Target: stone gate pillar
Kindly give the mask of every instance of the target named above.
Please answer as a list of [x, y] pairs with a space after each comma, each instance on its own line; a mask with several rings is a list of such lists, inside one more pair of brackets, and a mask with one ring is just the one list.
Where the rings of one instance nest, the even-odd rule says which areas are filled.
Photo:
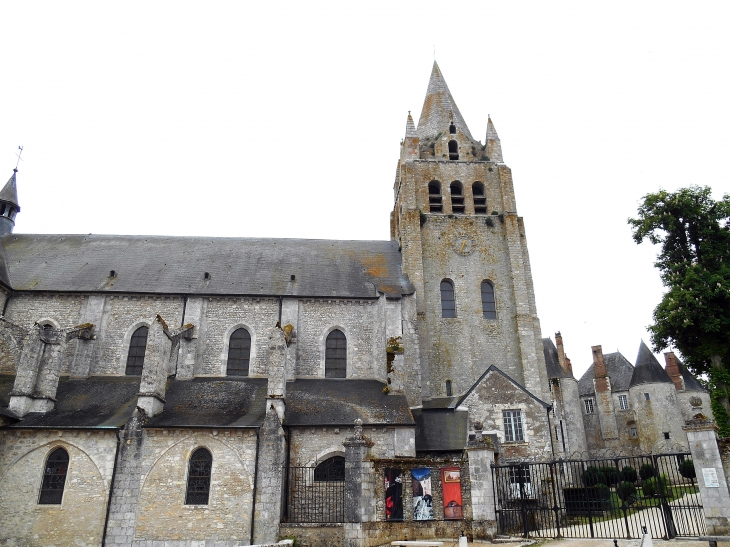
[[713, 536], [725, 536], [730, 534], [730, 496], [717, 441], [716, 426], [712, 420], [688, 420], [683, 428], [686, 432], [694, 465], [704, 511], [707, 530], [707, 534]]
[[369, 449], [372, 444], [370, 440], [364, 437], [362, 427], [362, 420], [358, 419], [355, 422], [355, 433], [353, 437], [347, 439], [343, 444], [345, 448], [345, 495], [344, 503], [345, 509], [344, 540], [343, 547], [362, 547], [364, 540], [362, 523], [374, 520], [374, 509], [375, 505], [372, 464], [367, 460]]
[[473, 521], [473, 530], [475, 537], [479, 539], [494, 538], [496, 534], [496, 513], [494, 503], [494, 496], [491, 465], [494, 461], [494, 449], [490, 439], [482, 436], [481, 427], [476, 432], [476, 439], [468, 443], [466, 450], [467, 451], [471, 492], [472, 515]]

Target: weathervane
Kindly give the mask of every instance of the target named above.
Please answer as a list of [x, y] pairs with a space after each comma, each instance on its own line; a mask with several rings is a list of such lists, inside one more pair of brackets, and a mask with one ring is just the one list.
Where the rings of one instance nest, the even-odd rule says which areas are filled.
[[21, 146], [17, 147], [19, 148], [20, 152], [16, 154], [16, 155], [18, 159], [16, 163], [16, 167], [15, 167], [14, 171], [17, 171], [18, 169], [19, 161], [22, 161], [21, 155], [23, 150], [23, 147]]

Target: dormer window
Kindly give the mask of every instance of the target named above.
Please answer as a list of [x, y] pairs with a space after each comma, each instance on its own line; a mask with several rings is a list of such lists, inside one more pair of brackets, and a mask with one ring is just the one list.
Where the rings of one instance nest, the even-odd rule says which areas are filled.
[[449, 159], [452, 160], [458, 160], [459, 158], [458, 142], [456, 140], [452, 140], [448, 142], [449, 154]]
[[456, 128], [453, 122], [452, 121], [449, 127], [449, 132], [450, 134], [455, 135], [456, 133]]

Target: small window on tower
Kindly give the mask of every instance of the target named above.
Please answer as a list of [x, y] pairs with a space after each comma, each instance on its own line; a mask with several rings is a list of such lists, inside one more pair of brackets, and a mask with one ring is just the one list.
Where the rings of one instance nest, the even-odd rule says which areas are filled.
[[446, 396], [452, 396], [452, 383], [450, 380], [446, 380], [445, 384], [446, 388]]
[[668, 432], [663, 432], [664, 438], [666, 440], [670, 439], [670, 433]]
[[483, 317], [486, 319], [496, 319], [496, 305], [493, 286], [491, 282], [487, 280], [484, 280], [481, 285], [482, 306], [483, 310]]
[[456, 316], [455, 297], [454, 286], [451, 280], [445, 279], [440, 282], [442, 313], [442, 318], [455, 318]]
[[631, 437], [635, 438], [638, 437], [637, 427], [630, 427], [630, 433]]
[[452, 160], [458, 160], [459, 158], [458, 142], [456, 140], [452, 140], [448, 142], [449, 154], [449, 159]]
[[473, 195], [474, 205], [475, 214], [487, 214], [487, 207], [486, 200], [485, 187], [483, 183], [479, 182], [475, 182], [472, 186], [472, 191]]
[[650, 400], [650, 394], [648, 393], [644, 393], [645, 400], [648, 401]]
[[452, 121], [449, 127], [449, 133], [452, 134], [456, 134], [456, 128]]
[[455, 181], [450, 184], [450, 189], [452, 205], [452, 212], [455, 214], [463, 214], [465, 211], [464, 200], [463, 187], [460, 181]]
[[439, 181], [433, 181], [429, 182], [428, 186], [429, 194], [429, 211], [433, 213], [441, 213], [443, 209], [442, 207], [442, 203], [441, 186]]

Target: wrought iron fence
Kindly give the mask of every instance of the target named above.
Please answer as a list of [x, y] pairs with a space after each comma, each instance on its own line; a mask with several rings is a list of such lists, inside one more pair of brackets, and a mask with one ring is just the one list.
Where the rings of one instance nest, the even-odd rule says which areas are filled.
[[526, 462], [493, 466], [493, 477], [498, 527], [501, 533], [518, 533], [528, 537], [640, 538], [642, 526], [646, 526], [653, 537], [694, 537], [705, 534], [704, 514], [689, 452], [604, 459], [559, 460], [537, 463]]
[[323, 469], [319, 467], [288, 467], [287, 482], [286, 518], [287, 522], [298, 523], [344, 523], [344, 473], [338, 469]]

